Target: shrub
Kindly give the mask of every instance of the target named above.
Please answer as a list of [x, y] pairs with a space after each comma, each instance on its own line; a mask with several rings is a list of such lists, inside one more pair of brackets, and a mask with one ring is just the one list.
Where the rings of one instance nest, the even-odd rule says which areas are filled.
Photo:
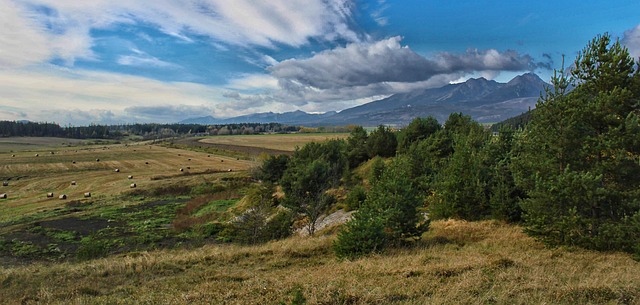
[[373, 253], [381, 252], [387, 244], [387, 238], [385, 231], [384, 222], [382, 218], [374, 214], [369, 210], [360, 210], [354, 214], [354, 218], [345, 225], [339, 232], [336, 240], [333, 245], [334, 252], [338, 258], [353, 259]]
[[78, 259], [83, 260], [89, 260], [98, 258], [103, 257], [107, 255], [109, 251], [109, 246], [107, 241], [95, 240], [89, 237], [81, 239], [81, 244], [77, 251], [76, 255]]
[[366, 197], [366, 192], [365, 188], [361, 185], [356, 185], [348, 194], [345, 200], [346, 209], [347, 211], [356, 210], [360, 208], [361, 204], [365, 201]]

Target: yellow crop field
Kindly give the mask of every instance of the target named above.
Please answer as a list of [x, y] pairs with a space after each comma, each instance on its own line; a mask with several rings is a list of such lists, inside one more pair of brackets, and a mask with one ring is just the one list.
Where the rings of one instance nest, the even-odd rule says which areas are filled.
[[262, 135], [241, 135], [206, 137], [198, 141], [202, 143], [248, 147], [266, 148], [268, 149], [286, 151], [294, 151], [296, 147], [301, 147], [310, 142], [321, 142], [333, 139], [345, 139], [350, 135], [347, 133], [321, 133], [319, 134], [284, 134]]
[[[92, 197], [110, 196], [130, 191], [133, 182], [138, 189], [151, 188], [169, 184], [184, 184], [193, 181], [199, 182], [215, 180], [219, 176], [245, 172], [255, 164], [251, 161], [223, 156], [151, 145], [119, 145], [65, 147], [59, 146], [45, 148], [40, 145], [34, 145], [35, 150], [0, 153], [0, 180], [9, 184], [0, 188], [0, 193], [8, 194], [6, 199], [0, 199], [0, 223], [17, 216], [24, 217], [31, 214], [62, 207], [67, 202], [73, 200], [84, 200], [84, 194], [90, 192]], [[57, 199], [62, 194], [67, 196], [66, 200]], [[53, 193], [54, 197], [47, 197], [47, 193]]]

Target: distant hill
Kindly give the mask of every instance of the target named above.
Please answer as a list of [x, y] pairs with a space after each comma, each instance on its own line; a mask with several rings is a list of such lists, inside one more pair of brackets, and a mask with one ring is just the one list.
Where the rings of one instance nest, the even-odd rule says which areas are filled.
[[366, 126], [374, 126], [382, 124], [395, 125], [405, 125], [415, 118], [433, 116], [443, 123], [448, 117], [450, 113], [459, 112], [472, 116], [475, 120], [482, 123], [499, 122], [526, 112], [534, 107], [545, 87], [550, 86], [535, 74], [527, 73], [515, 77], [507, 83], [501, 83], [483, 78], [470, 79], [465, 82], [456, 84], [450, 84], [439, 88], [418, 90], [406, 93], [396, 94], [386, 98], [337, 112], [330, 112], [323, 114], [311, 114], [300, 111], [289, 112], [280, 114], [271, 112], [254, 114], [225, 119], [218, 119], [211, 116], [184, 120], [179, 123], [216, 124], [243, 123], [265, 123], [274, 122], [293, 125], [320, 126], [325, 125], [343, 125], [354, 124]]

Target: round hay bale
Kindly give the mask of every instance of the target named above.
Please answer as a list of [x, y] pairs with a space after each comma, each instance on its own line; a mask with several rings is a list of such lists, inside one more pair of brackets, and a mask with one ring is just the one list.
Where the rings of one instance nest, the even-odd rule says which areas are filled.
[[188, 161], [191, 161], [193, 159], [189, 158], [188, 157]]
[[130, 188], [136, 188], [137, 187], [136, 183], [132, 183], [131, 185], [130, 183]]
[[86, 192], [85, 194], [84, 192], [84, 197], [87, 198], [91, 197], [91, 193], [90, 192]]
[[0, 199], [7, 199], [7, 194], [6, 193], [2, 193], [1, 195], [0, 193]]
[[53, 198], [54, 197], [54, 193], [53, 192], [49, 192], [48, 194], [47, 192], [47, 198]]
[[9, 183], [7, 182], [3, 182], [2, 185], [5, 186], [9, 186]]
[[12, 157], [15, 157], [15, 154], [12, 154]]
[[207, 155], [207, 157], [210, 157], [210, 155]]
[[116, 172], [120, 172], [120, 170], [116, 168], [114, 171]]
[[66, 194], [62, 194], [57, 197], [61, 200], [63, 200], [67, 199], [67, 195]]
[[100, 160], [101, 159], [96, 159], [96, 162], [99, 162]]
[[72, 161], [72, 164], [76, 164], [76, 161]]
[[179, 169], [181, 173], [182, 172], [185, 170], [182, 168]]
[[51, 155], [56, 154], [52, 151], [50, 151], [50, 153]]
[[220, 160], [220, 162], [224, 162], [224, 160]]
[[40, 155], [36, 153], [35, 156], [36, 157], [38, 157]]
[[71, 185], [76, 185], [77, 184], [76, 181], [71, 181]]
[[228, 172], [232, 172], [232, 169], [228, 169]]
[[185, 167], [188, 169], [191, 169], [190, 166]]
[[146, 162], [144, 163], [148, 165], [149, 163], [150, 162]]
[[134, 176], [130, 175], [129, 174], [128, 179], [133, 179], [133, 177]]

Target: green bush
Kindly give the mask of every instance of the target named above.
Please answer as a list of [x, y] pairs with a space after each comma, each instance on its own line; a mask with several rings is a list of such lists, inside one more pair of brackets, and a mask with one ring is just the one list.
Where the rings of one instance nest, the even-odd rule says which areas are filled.
[[200, 225], [197, 228], [197, 232], [203, 237], [217, 236], [217, 235], [225, 229], [225, 225], [221, 223], [215, 222], [213, 223], [208, 223]]
[[348, 259], [353, 259], [373, 253], [381, 252], [387, 244], [387, 238], [384, 229], [384, 221], [379, 217], [366, 210], [360, 210], [355, 214], [353, 219], [346, 224], [339, 232], [336, 240], [333, 245], [334, 254], [339, 258]]
[[428, 223], [421, 214], [419, 209], [422, 205], [422, 199], [418, 196], [418, 192], [409, 175], [410, 165], [409, 158], [397, 157], [384, 171], [379, 179], [375, 181], [360, 209], [355, 213], [352, 220], [348, 222], [338, 234], [338, 238], [334, 243], [334, 253], [340, 258], [353, 259], [371, 253], [378, 252], [388, 246], [401, 245], [417, 240], [428, 227]]
[[263, 233], [264, 241], [282, 239], [290, 236], [293, 232], [292, 227], [294, 219], [293, 215], [290, 211], [286, 210], [279, 210], [276, 214], [271, 217], [267, 222]]
[[366, 192], [365, 188], [361, 185], [356, 185], [348, 194], [345, 200], [345, 202], [346, 210], [349, 211], [356, 210], [360, 208], [361, 204], [365, 201], [366, 197]]
[[76, 255], [78, 259], [83, 260], [89, 260], [99, 258], [106, 256], [109, 252], [109, 245], [107, 241], [99, 240], [95, 240], [89, 237], [86, 237], [81, 240], [81, 244], [77, 251]]

